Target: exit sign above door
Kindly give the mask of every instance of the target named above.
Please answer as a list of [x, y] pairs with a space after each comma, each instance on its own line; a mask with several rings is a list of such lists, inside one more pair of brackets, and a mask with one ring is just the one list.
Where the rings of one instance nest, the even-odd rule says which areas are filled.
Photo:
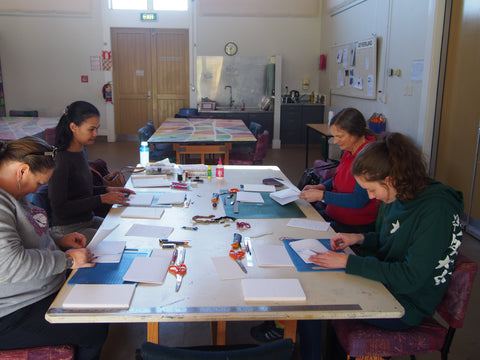
[[157, 14], [155, 13], [141, 13], [141, 21], [156, 21], [157, 19]]

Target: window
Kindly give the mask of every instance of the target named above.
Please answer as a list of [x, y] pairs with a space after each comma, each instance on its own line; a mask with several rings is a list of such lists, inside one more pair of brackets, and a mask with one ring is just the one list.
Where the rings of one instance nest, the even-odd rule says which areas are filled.
[[188, 0], [110, 0], [110, 8], [116, 10], [145, 10], [168, 11], [188, 11]]

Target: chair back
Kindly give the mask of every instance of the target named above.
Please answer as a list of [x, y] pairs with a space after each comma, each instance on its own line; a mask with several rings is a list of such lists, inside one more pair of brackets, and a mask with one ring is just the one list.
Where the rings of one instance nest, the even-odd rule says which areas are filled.
[[265, 157], [267, 153], [269, 142], [269, 131], [265, 129], [263, 133], [258, 135], [253, 162], [254, 164], [259, 163], [261, 163]]
[[257, 123], [252, 121], [249, 125], [249, 128], [250, 132], [255, 136], [253, 137], [258, 137], [259, 134], [261, 130], [262, 126], [261, 124]]
[[10, 110], [9, 112], [9, 116], [16, 117], [38, 117], [38, 111], [36, 110]]
[[139, 142], [146, 141], [147, 141], [153, 134], [155, 130], [153, 129], [152, 131], [152, 126], [147, 125], [142, 127], [138, 130]]
[[455, 267], [444, 297], [436, 309], [437, 313], [453, 328], [462, 328], [468, 304], [470, 297], [474, 279], [478, 269], [478, 264], [462, 254], [458, 254], [455, 261]]
[[198, 360], [202, 359], [215, 360], [243, 360], [247, 359], [252, 360], [290, 360], [292, 357], [294, 346], [292, 339], [282, 339], [265, 345], [243, 348], [236, 347], [232, 350], [228, 345], [224, 346], [218, 345], [208, 350], [202, 350], [183, 348], [174, 348], [152, 343], [146, 342], [141, 345], [141, 358], [144, 360]]

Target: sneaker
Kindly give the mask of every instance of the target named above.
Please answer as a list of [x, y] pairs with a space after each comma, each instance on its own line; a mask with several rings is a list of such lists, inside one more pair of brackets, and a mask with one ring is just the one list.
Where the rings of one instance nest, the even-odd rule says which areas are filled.
[[250, 332], [251, 336], [257, 341], [261, 342], [266, 343], [278, 340], [283, 339], [284, 335], [284, 329], [280, 328], [276, 326], [274, 321], [267, 321], [257, 326], [251, 327]]

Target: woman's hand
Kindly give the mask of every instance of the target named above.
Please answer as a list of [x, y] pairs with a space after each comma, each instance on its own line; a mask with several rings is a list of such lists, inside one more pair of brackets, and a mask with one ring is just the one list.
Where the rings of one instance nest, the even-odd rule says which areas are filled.
[[[129, 201], [128, 196], [129, 194], [122, 192], [108, 192], [105, 194], [100, 195], [101, 201], [102, 203], [111, 205], [116, 204], [125, 205], [129, 205]], [[116, 189], [114, 188], [109, 188], [112, 189]]]
[[346, 268], [347, 263], [348, 259], [348, 255], [344, 253], [339, 253], [331, 251], [328, 251], [314, 255], [309, 258], [309, 261], [313, 262], [316, 265], [327, 268], [332, 269], [342, 269]]
[[364, 239], [364, 235], [362, 234], [343, 233], [339, 233], [330, 240], [330, 244], [333, 250], [336, 251], [340, 251], [345, 249], [346, 247], [357, 244], [362, 244]]
[[302, 199], [304, 199], [309, 202], [312, 202], [319, 201], [323, 200], [325, 191], [323, 190], [316, 190], [312, 189], [310, 190], [304, 190], [300, 193], [299, 197]]
[[76, 249], [85, 248], [87, 241], [85, 236], [79, 233], [74, 232], [76, 233], [71, 233], [64, 236], [58, 240], [58, 245], [59, 245], [61, 249], [65, 250], [70, 249]]
[[308, 190], [321, 190], [325, 191], [326, 189], [324, 185], [320, 184], [318, 185], [307, 185], [302, 189], [303, 191]]
[[91, 262], [93, 261], [95, 257], [94, 256], [88, 248], [83, 248], [85, 249], [71, 249], [66, 251], [73, 259], [73, 264], [72, 269], [74, 269], [86, 267], [91, 267], [95, 266], [95, 263]]

